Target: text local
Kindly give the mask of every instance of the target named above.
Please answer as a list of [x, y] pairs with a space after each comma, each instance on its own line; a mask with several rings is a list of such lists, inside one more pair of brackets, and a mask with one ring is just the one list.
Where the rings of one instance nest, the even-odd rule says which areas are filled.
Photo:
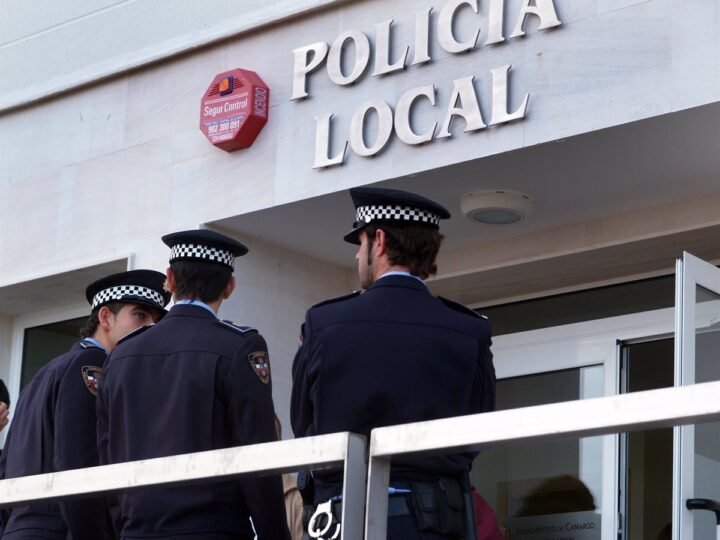
[[[510, 64], [491, 70], [492, 96], [491, 117], [488, 125], [483, 120], [472, 76], [454, 80], [452, 92], [440, 130], [436, 136], [437, 123], [424, 133], [415, 133], [410, 126], [411, 111], [416, 102], [423, 98], [435, 107], [435, 85], [429, 85], [410, 89], [398, 99], [394, 114], [390, 105], [381, 100], [373, 100], [362, 105], [354, 114], [350, 124], [349, 143], [355, 154], [366, 157], [375, 155], [385, 147], [394, 130], [400, 140], [407, 144], [414, 145], [452, 136], [448, 129], [454, 117], [462, 117], [466, 124], [465, 132], [475, 131], [525, 117], [529, 95], [525, 95], [521, 105], [513, 112], [507, 112], [507, 94]], [[339, 35], [330, 47], [326, 42], [318, 42], [294, 50], [293, 101], [309, 97], [306, 78], [324, 63], [328, 77], [335, 84], [345, 86], [356, 82], [365, 72], [370, 62], [371, 50], [370, 40], [362, 31], [350, 30]], [[465, 53], [475, 48], [481, 31], [479, 27], [471, 39], [459, 42], [453, 31], [455, 20], [461, 8], [470, 8], [478, 15], [478, 0], [449, 0], [439, 11], [435, 25], [435, 34], [441, 48], [451, 54]], [[397, 60], [389, 58], [393, 19], [376, 24], [373, 76], [385, 75], [407, 69], [410, 47], [406, 46]], [[523, 0], [510, 38], [523, 37], [525, 21], [531, 14], [539, 19], [538, 31], [562, 25], [556, 14], [554, 0]], [[331, 113], [316, 117], [316, 139], [314, 169], [344, 164], [348, 141], [336, 156], [328, 156], [331, 136]], [[415, 13], [415, 30], [412, 66], [431, 62], [429, 42], [432, 6]], [[500, 43], [506, 40], [503, 34], [505, 0], [488, 0], [487, 38], [484, 45]], [[378, 131], [374, 142], [368, 146], [363, 136], [367, 115], [372, 111], [378, 116]], [[354, 56], [350, 63], [352, 68], [348, 74], [343, 72], [342, 63], [345, 48], [350, 44], [354, 45]]]

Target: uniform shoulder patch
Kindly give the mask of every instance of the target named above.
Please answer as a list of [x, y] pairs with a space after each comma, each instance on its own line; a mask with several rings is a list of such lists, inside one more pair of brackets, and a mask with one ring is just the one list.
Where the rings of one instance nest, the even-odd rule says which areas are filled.
[[118, 340], [118, 344], [122, 343], [133, 337], [139, 335], [155, 325], [151, 324], [149, 325], [145, 325], [138, 328], [130, 332]]
[[357, 296], [361, 294], [361, 291], [354, 291], [352, 293], [338, 297], [332, 298], [319, 303], [312, 306], [312, 308], [320, 307], [326, 305], [335, 303], [350, 299]]
[[270, 380], [270, 367], [269, 354], [265, 351], [257, 351], [248, 355], [248, 359], [251, 366], [255, 373], [263, 384], [268, 384]]
[[102, 368], [95, 366], [82, 366], [81, 371], [82, 377], [86, 387], [93, 396], [97, 396], [98, 389], [98, 385], [99, 381], [102, 376]]
[[438, 299], [442, 301], [446, 306], [456, 311], [478, 318], [487, 319], [487, 317], [478, 313], [475, 311], [461, 304], [451, 300], [438, 296]]
[[226, 328], [228, 328], [241, 333], [254, 332], [252, 331], [258, 332], [255, 328], [247, 326], [242, 326], [234, 324], [232, 321], [227, 320], [223, 320], [217, 319], [217, 323]]

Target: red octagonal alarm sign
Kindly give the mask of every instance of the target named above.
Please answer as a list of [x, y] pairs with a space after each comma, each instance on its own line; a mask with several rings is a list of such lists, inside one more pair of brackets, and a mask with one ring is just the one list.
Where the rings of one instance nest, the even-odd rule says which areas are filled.
[[270, 93], [269, 88], [255, 72], [242, 69], [236, 69], [216, 75], [202, 98], [200, 128], [212, 144], [228, 152], [251, 146], [267, 121]]

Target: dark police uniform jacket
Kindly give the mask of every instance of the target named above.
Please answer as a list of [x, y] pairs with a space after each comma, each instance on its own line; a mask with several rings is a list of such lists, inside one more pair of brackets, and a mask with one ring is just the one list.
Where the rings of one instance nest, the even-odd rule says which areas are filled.
[[[490, 349], [491, 335], [488, 321], [462, 306], [432, 296], [424, 283], [412, 276], [392, 275], [377, 280], [366, 292], [319, 304], [308, 311], [303, 329], [304, 340], [294, 360], [291, 411], [292, 426], [296, 437], [347, 431], [369, 436], [372, 428], [482, 412], [494, 410], [495, 376]], [[393, 459], [392, 479], [421, 480], [437, 475], [454, 476], [467, 473], [474, 455], [462, 455]], [[323, 481], [332, 484], [339, 478], [315, 474], [320, 488], [316, 501], [338, 494], [338, 484], [323, 490]]]
[[[254, 329], [236, 327], [220, 320], [201, 306], [176, 304], [160, 322], [121, 341], [107, 361], [98, 397], [98, 445], [102, 463], [115, 463], [239, 446], [276, 440], [267, 347], [261, 335]], [[120, 496], [120, 538], [181, 538], [185, 540], [210, 540], [252, 538], [250, 515], [260, 540], [289, 538], [285, 523], [282, 484], [279, 475], [188, 487], [159, 488], [130, 492]]]
[[[73, 345], [70, 351], [52, 360], [38, 372], [23, 390], [15, 410], [13, 420], [0, 461], [0, 478], [13, 478], [98, 465], [96, 441], [96, 387], [106, 356], [105, 351], [86, 340]], [[42, 503], [19, 506], [12, 509], [2, 540], [40, 539], [65, 540], [98, 540], [111, 536], [103, 498], [67, 501], [62, 503]]]

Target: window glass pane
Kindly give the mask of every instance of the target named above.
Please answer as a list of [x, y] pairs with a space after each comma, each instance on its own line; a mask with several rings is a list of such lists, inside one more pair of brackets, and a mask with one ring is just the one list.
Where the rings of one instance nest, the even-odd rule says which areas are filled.
[[[629, 432], [625, 435], [627, 443], [626, 468], [626, 496], [624, 502], [626, 506], [624, 524], [626, 529], [624, 539], [645, 538], [653, 540], [669, 538], [672, 522], [673, 450], [673, 428]], [[662, 339], [648, 342], [626, 345], [624, 350], [627, 366], [627, 392], [644, 391], [674, 386], [674, 339]]]
[[[538, 540], [549, 538], [600, 539], [602, 505], [602, 437], [513, 445], [483, 452], [474, 462], [472, 476], [473, 484], [479, 493], [494, 510], [499, 527], [506, 538], [514, 540]], [[521, 377], [497, 381], [498, 410], [603, 396], [603, 366], [590, 367]]]
[[21, 378], [21, 388], [50, 360], [69, 350], [73, 343], [79, 340], [80, 331], [88, 317], [79, 318], [41, 326], [26, 329], [24, 336]]
[[674, 307], [674, 275], [603, 287], [531, 300], [481, 308], [476, 311], [487, 316], [492, 323], [494, 336], [500, 335], [629, 314], [670, 307]]

